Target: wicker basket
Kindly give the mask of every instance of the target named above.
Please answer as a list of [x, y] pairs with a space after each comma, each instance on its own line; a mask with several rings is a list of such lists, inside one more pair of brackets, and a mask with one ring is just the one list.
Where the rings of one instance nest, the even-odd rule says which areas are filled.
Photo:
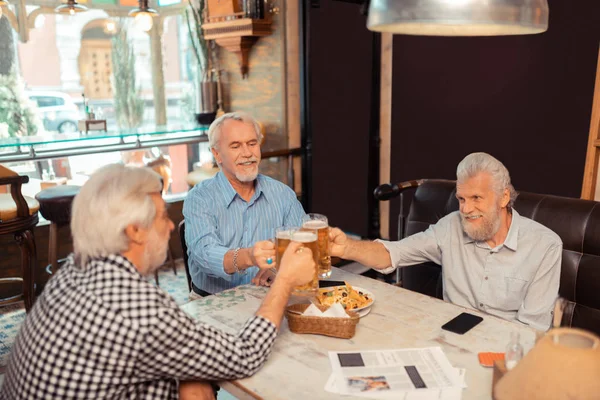
[[[288, 320], [290, 331], [301, 334], [317, 334], [340, 338], [348, 339], [353, 337], [355, 333], [355, 329], [360, 319], [359, 315], [355, 312], [351, 311], [346, 311], [350, 318], [339, 318], [323, 317], [305, 316], [289, 311], [294, 311], [303, 313], [311, 304], [294, 304], [286, 308], [285, 314]], [[316, 305], [322, 312], [328, 309], [328, 306]]]

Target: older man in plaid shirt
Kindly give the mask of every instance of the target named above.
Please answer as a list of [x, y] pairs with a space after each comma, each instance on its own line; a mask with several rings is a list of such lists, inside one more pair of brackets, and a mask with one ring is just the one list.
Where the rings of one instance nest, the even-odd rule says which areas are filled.
[[308, 282], [314, 273], [315, 266], [309, 250], [293, 242], [285, 253], [278, 275], [256, 315], [247, 322], [237, 335], [228, 334], [208, 325], [195, 322], [179, 308], [170, 296], [144, 279], [144, 275], [151, 274], [165, 259], [170, 233], [174, 228], [160, 194], [162, 185], [158, 175], [147, 169], [111, 165], [100, 170], [91, 177], [74, 200], [71, 225], [75, 253], [50, 281], [25, 321], [13, 348], [0, 398], [7, 399], [141, 399], [214, 398], [211, 386], [205, 381], [239, 379], [253, 375], [265, 362], [272, 348], [283, 313], [293, 287]]

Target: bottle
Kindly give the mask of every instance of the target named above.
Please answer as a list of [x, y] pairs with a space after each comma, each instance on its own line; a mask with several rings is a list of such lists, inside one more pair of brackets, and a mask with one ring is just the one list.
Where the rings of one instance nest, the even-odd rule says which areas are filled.
[[520, 342], [520, 334], [517, 332], [511, 332], [511, 338], [509, 343], [506, 349], [505, 356], [505, 363], [507, 370], [513, 369], [516, 365], [523, 357], [523, 348]]
[[246, 18], [252, 18], [253, 16], [252, 4], [251, 0], [244, 0], [243, 3], [243, 7], [244, 13]]
[[264, 19], [264, 0], [254, 0], [254, 7], [253, 18], [256, 19]]

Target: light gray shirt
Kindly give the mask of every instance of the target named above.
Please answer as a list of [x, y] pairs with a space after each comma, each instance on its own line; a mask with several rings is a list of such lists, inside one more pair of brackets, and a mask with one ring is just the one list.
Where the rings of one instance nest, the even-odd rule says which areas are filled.
[[504, 243], [492, 249], [486, 242], [476, 241], [468, 237], [462, 228], [458, 211], [447, 215], [426, 230], [396, 242], [380, 241], [390, 253], [391, 266], [379, 272], [390, 273], [399, 267], [409, 266], [429, 261], [442, 265], [443, 289], [444, 300], [462, 306], [483, 311], [507, 320], [516, 320], [540, 330], [547, 330], [551, 324], [553, 306], [558, 296], [562, 251], [562, 242], [559, 236], [544, 226], [530, 219], [521, 216], [514, 210], [511, 224]]

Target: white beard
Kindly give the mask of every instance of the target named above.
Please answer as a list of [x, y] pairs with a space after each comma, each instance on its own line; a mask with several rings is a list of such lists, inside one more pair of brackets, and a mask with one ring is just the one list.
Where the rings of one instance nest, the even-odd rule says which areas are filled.
[[241, 182], [252, 182], [257, 178], [258, 172], [257, 170], [256, 172], [254, 172], [246, 174], [236, 173], [235, 175], [237, 179]]
[[168, 240], [163, 242], [160, 238], [156, 230], [151, 230], [149, 236], [148, 241], [144, 255], [145, 256], [144, 260], [147, 267], [146, 272], [148, 274], [150, 274], [157, 270], [164, 262], [166, 259], [168, 247]]
[[[466, 216], [462, 213], [460, 213], [463, 230], [471, 239], [478, 241], [486, 241], [492, 238], [498, 231], [501, 225], [500, 208], [498, 208], [486, 213], [481, 213], [483, 222], [480, 227], [474, 227], [471, 223], [466, 220]], [[478, 213], [472, 213], [471, 215], [476, 214]]]

